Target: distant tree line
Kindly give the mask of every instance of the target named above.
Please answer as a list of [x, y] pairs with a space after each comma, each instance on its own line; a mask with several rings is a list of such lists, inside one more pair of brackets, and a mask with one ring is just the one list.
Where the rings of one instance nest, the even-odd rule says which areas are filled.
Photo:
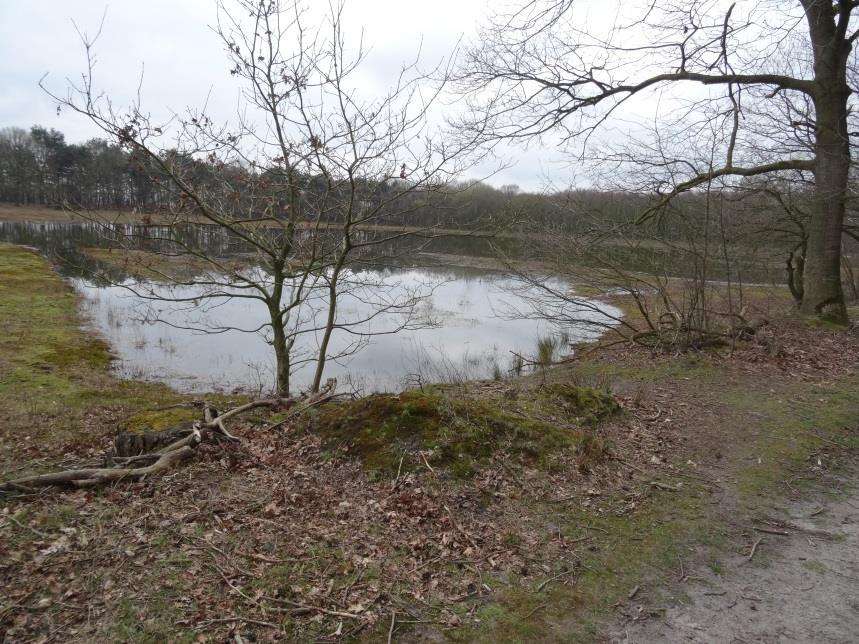
[[169, 202], [169, 195], [134, 156], [117, 145], [96, 137], [82, 144], [67, 143], [64, 133], [34, 125], [29, 131], [16, 127], [0, 129], [0, 200], [20, 205], [60, 206], [64, 204], [90, 209], [100, 209], [153, 211]]
[[[673, 204], [677, 216], [656, 219], [630, 229], [628, 225], [653, 203], [653, 197], [632, 192], [588, 190], [528, 193], [511, 184], [496, 187], [480, 182], [457, 181], [441, 189], [401, 191], [396, 177], [383, 182], [358, 187], [356, 194], [370, 207], [401, 192], [387, 215], [376, 222], [399, 226], [506, 227], [520, 233], [543, 231], [585, 232], [600, 229], [605, 235], [617, 234], [679, 240], [704, 234], [697, 230], [712, 197], [694, 193], [679, 196]], [[28, 130], [16, 127], [0, 128], [0, 202], [88, 210], [136, 211], [142, 213], [175, 212], [193, 208], [154, 164], [120, 143], [96, 137], [82, 143], [68, 143], [62, 132], [36, 125]], [[802, 185], [792, 184], [788, 203], [786, 184], [749, 182], [745, 189], [718, 195], [720, 224], [731, 230], [732, 243], [762, 242], [767, 245], [804, 244], [803, 208], [808, 200]], [[161, 153], [174, 165], [183, 165], [196, 184], [209, 183], [213, 193], [221, 193], [224, 201], [233, 203], [237, 212], [246, 210], [260, 191], [273, 184], [281, 168], [252, 168], [236, 165], [226, 169], [221, 162], [199, 156], [190, 157], [168, 150]], [[303, 178], [306, 194], [311, 196], [325, 179], [320, 176]], [[309, 198], [302, 201], [304, 209], [319, 207]], [[338, 213], [332, 211], [326, 219], [336, 222]], [[852, 210], [848, 210], [848, 222], [852, 222]]]
[[[181, 197], [153, 164], [121, 144], [96, 137], [83, 143], [69, 143], [62, 132], [36, 125], [28, 130], [16, 127], [0, 129], [0, 201], [22, 205], [98, 210], [134, 211], [145, 213], [174, 210], [183, 206]], [[646, 205], [645, 200], [626, 194], [589, 191], [548, 195], [523, 192], [515, 185], [510, 184], [495, 188], [485, 183], [464, 181], [440, 190], [416, 190], [402, 198], [385, 222], [394, 225], [426, 226], [498, 224], [518, 219], [527, 219], [529, 225], [569, 227], [573, 224], [570, 205], [591, 212], [598, 210], [602, 220], [629, 221]], [[267, 175], [278, 172], [279, 168], [215, 167], [214, 161], [199, 157], [180, 159], [175, 151], [164, 151], [174, 164], [179, 161], [204, 182], [207, 177], [221, 186], [225, 196], [233, 199], [238, 210], [244, 205], [246, 195], [265, 188]], [[381, 200], [398, 191], [399, 178], [377, 185], [366, 185], [360, 192], [368, 202]], [[314, 183], [324, 181], [324, 177], [305, 177], [309, 194]]]

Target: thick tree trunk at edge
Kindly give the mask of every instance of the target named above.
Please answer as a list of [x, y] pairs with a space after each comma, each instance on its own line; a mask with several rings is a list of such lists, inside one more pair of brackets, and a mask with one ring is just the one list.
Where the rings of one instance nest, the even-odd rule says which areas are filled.
[[814, 54], [815, 88], [813, 94], [816, 124], [815, 139], [815, 188], [808, 230], [808, 246], [803, 281], [804, 289], [801, 309], [804, 314], [838, 324], [846, 324], [848, 320], [841, 283], [841, 260], [842, 234], [850, 159], [849, 137], [847, 119], [848, 99], [851, 92], [846, 80], [846, 67], [851, 45], [838, 30], [835, 7], [827, 0], [803, 0]]

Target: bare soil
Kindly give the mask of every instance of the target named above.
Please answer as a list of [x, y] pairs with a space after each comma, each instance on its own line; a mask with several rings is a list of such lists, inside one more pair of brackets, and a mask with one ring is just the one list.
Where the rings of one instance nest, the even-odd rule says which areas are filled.
[[830, 489], [806, 491], [802, 499], [791, 499], [771, 505], [766, 518], [750, 524], [708, 565], [701, 565], [701, 553], [693, 552], [686, 564], [682, 580], [668, 587], [656, 606], [630, 601], [625, 608], [626, 616], [613, 630], [610, 641], [626, 644], [642, 644], [654, 642], [687, 642], [714, 644], [729, 642], [846, 644], [856, 642], [859, 628], [859, 495], [857, 470], [829, 481]]

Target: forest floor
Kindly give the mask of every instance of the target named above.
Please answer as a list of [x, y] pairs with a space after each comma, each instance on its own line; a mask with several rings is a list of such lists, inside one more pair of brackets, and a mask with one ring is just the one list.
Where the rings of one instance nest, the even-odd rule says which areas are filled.
[[[729, 632], [742, 641], [840, 641], [838, 630], [808, 631], [812, 619], [843, 630], [855, 623], [855, 606], [844, 580], [856, 575], [852, 487], [859, 462], [859, 336], [847, 330], [811, 327], [792, 316], [782, 297], [757, 304], [772, 322], [751, 341], [695, 353], [654, 355], [623, 345], [583, 354], [575, 361], [524, 378], [444, 386], [323, 406], [281, 432], [265, 429], [274, 418], [263, 412], [230, 426], [243, 440], [238, 448], [203, 444], [191, 463], [149, 480], [96, 489], [0, 496], [0, 642], [320, 641], [586, 642], [723, 641]], [[119, 429], [160, 429], [195, 416], [188, 399], [159, 385], [122, 381], [111, 376], [109, 348], [80, 327], [75, 294], [39, 257], [23, 248], [0, 247], [0, 480], [95, 460]], [[736, 623], [717, 616], [733, 602]], [[244, 402], [220, 396], [212, 401], [222, 407]]]

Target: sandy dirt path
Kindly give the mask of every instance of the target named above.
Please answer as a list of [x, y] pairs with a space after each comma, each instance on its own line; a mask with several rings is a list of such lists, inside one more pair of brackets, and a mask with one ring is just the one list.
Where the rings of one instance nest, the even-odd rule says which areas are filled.
[[[859, 471], [834, 483], [837, 494], [815, 494], [802, 501], [790, 501], [774, 506], [767, 519], [755, 523], [741, 538], [730, 543], [716, 565], [701, 564], [690, 568], [687, 580], [666, 591], [659, 605], [638, 606], [633, 599], [623, 610], [631, 617], [614, 629], [610, 641], [625, 644], [686, 642], [714, 644], [774, 643], [859, 643]], [[756, 541], [755, 555], [748, 558]], [[764, 532], [755, 528], [785, 533]]]

